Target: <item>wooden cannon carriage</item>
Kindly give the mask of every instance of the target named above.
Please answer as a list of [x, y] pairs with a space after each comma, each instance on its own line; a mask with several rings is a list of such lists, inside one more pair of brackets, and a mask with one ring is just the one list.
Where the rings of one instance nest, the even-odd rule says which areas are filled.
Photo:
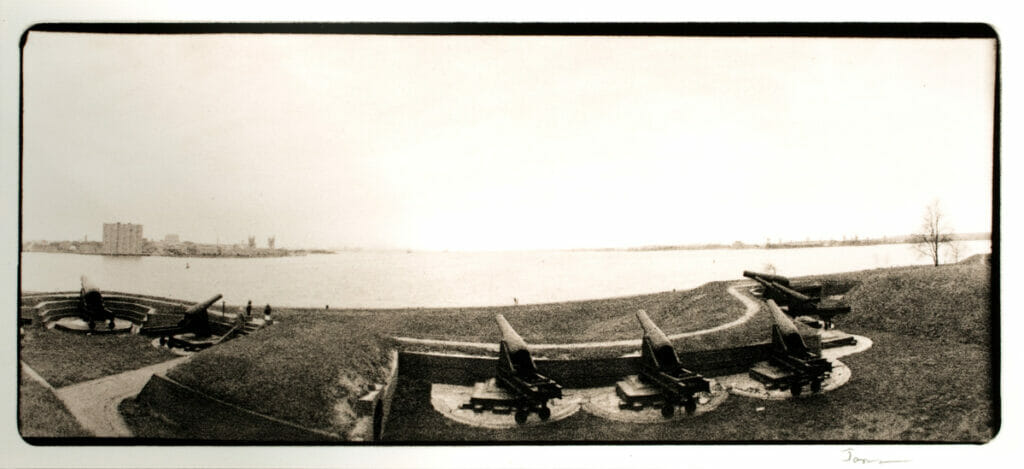
[[617, 393], [622, 401], [621, 408], [641, 408], [646, 404], [661, 403], [661, 414], [667, 418], [673, 415], [677, 406], [683, 406], [688, 414], [696, 411], [697, 401], [695, 394], [703, 392], [710, 392], [710, 382], [698, 374], [683, 367], [673, 346], [665, 334], [647, 315], [645, 311], [641, 310], [635, 314], [644, 331], [641, 347], [640, 370], [637, 379], [641, 385], [646, 385], [655, 389], [656, 393], [630, 392], [626, 384], [617, 386]]
[[218, 294], [207, 300], [193, 305], [186, 310], [182, 319], [177, 325], [169, 326], [146, 327], [141, 330], [142, 334], [150, 336], [159, 336], [161, 345], [165, 345], [172, 348], [177, 348], [187, 351], [198, 351], [219, 343], [233, 335], [242, 325], [235, 325], [226, 332], [216, 337], [209, 319], [208, 308], [223, 296]]
[[499, 346], [499, 352], [494, 383], [496, 389], [489, 389], [485, 386], [478, 386], [469, 403], [463, 406], [478, 412], [485, 410], [515, 411], [514, 420], [520, 424], [526, 422], [530, 412], [536, 412], [542, 420], [547, 420], [551, 415], [551, 411], [547, 404], [550, 399], [562, 398], [562, 386], [554, 380], [540, 373], [537, 368], [526, 343], [501, 314], [496, 316], [502, 337]]
[[849, 313], [852, 309], [845, 303], [824, 299], [824, 287], [818, 283], [811, 283], [799, 285], [794, 284], [786, 277], [777, 275], [748, 271], [744, 271], [743, 276], [757, 281], [763, 289], [761, 295], [764, 300], [773, 300], [780, 308], [785, 308], [785, 312], [794, 317], [803, 315], [810, 316], [816, 316], [825, 323], [825, 328], [831, 328], [835, 316]]
[[808, 348], [792, 320], [784, 314], [774, 301], [769, 299], [767, 303], [770, 313], [775, 323], [772, 327], [772, 341], [768, 367], [755, 366], [750, 372], [751, 377], [763, 383], [770, 389], [790, 389], [792, 396], [800, 396], [803, 386], [809, 385], [812, 392], [820, 392], [823, 382], [829, 375], [832, 370], [832, 363]]

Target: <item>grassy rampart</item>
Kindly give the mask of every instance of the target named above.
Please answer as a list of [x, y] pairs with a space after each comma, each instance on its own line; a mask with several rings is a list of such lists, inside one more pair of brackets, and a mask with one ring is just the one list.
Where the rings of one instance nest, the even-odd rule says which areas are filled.
[[[874, 348], [842, 360], [853, 368], [853, 380], [834, 392], [796, 401], [768, 402], [733, 397], [714, 412], [691, 419], [659, 425], [636, 425], [611, 422], [583, 414], [553, 425], [506, 432], [485, 431], [452, 424], [432, 411], [421, 395], [400, 403], [390, 435], [401, 440], [459, 441], [468, 439], [613, 440], [872, 440], [985, 441], [995, 433], [990, 346], [989, 267], [985, 262], [966, 262], [958, 265], [892, 268], [804, 278], [795, 280], [824, 280], [828, 295], [842, 295], [853, 307], [853, 313], [836, 319], [841, 329], [873, 338]], [[250, 336], [239, 338], [203, 352], [170, 372], [171, 378], [242, 407], [317, 429], [345, 435], [354, 423], [353, 402], [372, 383], [385, 377], [391, 335], [494, 343], [500, 338], [492, 316], [503, 313], [528, 343], [568, 343], [639, 338], [640, 333], [633, 313], [642, 308], [669, 334], [698, 330], [733, 320], [743, 314], [745, 306], [726, 292], [726, 283], [714, 282], [692, 290], [600, 300], [507, 307], [383, 310], [275, 309], [276, 324]], [[683, 339], [676, 344], [681, 351], [702, 350], [766, 341], [769, 328], [765, 315], [756, 315], [750, 322], [720, 332]]]
[[[872, 338], [873, 348], [841, 359], [853, 370], [850, 382], [834, 391], [797, 400], [765, 401], [732, 396], [713, 412], [692, 418], [658, 424], [632, 424], [609, 421], [582, 412], [552, 425], [499, 431], [474, 428], [454, 423], [433, 411], [425, 400], [429, 394], [429, 383], [407, 383], [395, 403], [388, 438], [397, 441], [616, 441], [799, 441], [803, 440], [880, 441], [985, 442], [994, 436], [997, 428], [992, 368], [992, 351], [987, 339], [992, 320], [989, 304], [990, 269], [987, 263], [969, 259], [962, 264], [880, 269], [827, 276], [835, 294], [844, 294], [844, 299], [854, 306], [851, 314], [837, 319], [840, 329]], [[798, 280], [822, 280], [818, 277]]]
[[[196, 355], [191, 361], [172, 370], [169, 377], [235, 404], [309, 427], [344, 434], [354, 422], [352, 404], [373, 382], [381, 382], [386, 374], [387, 349], [394, 347], [389, 338], [394, 335], [467, 341], [497, 342], [501, 338], [493, 316], [498, 313], [504, 314], [526, 341], [536, 343], [567, 343], [640, 338], [641, 332], [633, 313], [642, 308], [670, 334], [709, 328], [737, 318], [745, 312], [745, 305], [727, 292], [725, 283], [717, 282], [691, 290], [600, 300], [503, 307], [432, 309], [357, 310], [283, 309], [273, 311], [276, 324], [248, 337], [237, 339]], [[739, 341], [755, 342], [767, 336], [762, 325], [743, 327], [713, 335], [680, 341], [687, 348], [705, 349]], [[603, 351], [581, 350], [579, 356], [600, 356]], [[631, 350], [610, 349], [602, 353], [612, 357]]]
[[64, 438], [89, 437], [93, 435], [82, 428], [60, 400], [55, 395], [50, 389], [28, 377], [23, 373], [20, 379], [18, 401], [20, 418], [18, 424], [20, 434], [26, 438]]

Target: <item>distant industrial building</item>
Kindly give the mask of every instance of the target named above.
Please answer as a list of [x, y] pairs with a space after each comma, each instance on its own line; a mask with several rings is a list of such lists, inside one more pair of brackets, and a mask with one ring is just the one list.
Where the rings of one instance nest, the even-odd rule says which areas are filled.
[[256, 247], [255, 236], [249, 236], [248, 239], [248, 247], [249, 249], [253, 249]]
[[139, 255], [143, 254], [143, 240], [142, 236], [143, 226], [140, 224], [122, 223], [104, 223], [103, 228], [103, 239], [101, 251], [102, 254], [118, 255]]
[[180, 243], [180, 238], [178, 234], [167, 234], [164, 239], [165, 244], [166, 243]]
[[275, 238], [276, 237], [272, 236], [268, 238], [267, 243], [269, 249], [274, 249], [275, 247]]

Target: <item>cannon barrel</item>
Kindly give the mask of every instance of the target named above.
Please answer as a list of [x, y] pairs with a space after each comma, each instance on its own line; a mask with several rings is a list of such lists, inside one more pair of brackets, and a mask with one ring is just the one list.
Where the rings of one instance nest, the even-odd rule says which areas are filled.
[[209, 299], [203, 302], [197, 303], [187, 309], [184, 313], [187, 315], [195, 313], [199, 311], [205, 310], [211, 306], [211, 305], [223, 297], [221, 294], [217, 294]]
[[798, 302], [810, 302], [815, 300], [811, 297], [793, 289], [786, 285], [779, 284], [778, 282], [773, 282], [773, 286], [777, 289], [781, 291], [792, 299]]
[[785, 314], [781, 310], [774, 301], [769, 299], [766, 303], [767, 303], [770, 313], [775, 323], [778, 327], [783, 336], [790, 336], [794, 334], [800, 335], [793, 321]]
[[671, 343], [668, 338], [664, 333], [648, 316], [644, 310], [638, 310], [636, 316], [644, 330], [644, 334], [650, 339], [652, 345], [655, 349], [659, 349], [663, 347], [672, 347]]
[[779, 275], [756, 272], [744, 270], [742, 276], [753, 279], [760, 278], [767, 281], [777, 283], [788, 287], [790, 284], [790, 279], [787, 277]]
[[522, 338], [512, 327], [504, 317], [503, 315], [497, 313], [496, 318], [501, 331], [502, 339], [508, 347], [510, 353], [514, 353], [523, 350], [527, 350], [527, 344]]

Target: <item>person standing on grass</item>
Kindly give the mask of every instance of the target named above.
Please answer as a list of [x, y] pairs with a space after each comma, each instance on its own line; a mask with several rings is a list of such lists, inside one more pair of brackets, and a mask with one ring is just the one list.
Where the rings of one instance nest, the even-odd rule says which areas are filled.
[[270, 323], [271, 321], [271, 308], [269, 304], [266, 304], [264, 311], [264, 319], [266, 323]]
[[245, 314], [246, 318], [250, 317], [252, 313], [252, 302], [250, 299], [248, 302], [245, 310]]

